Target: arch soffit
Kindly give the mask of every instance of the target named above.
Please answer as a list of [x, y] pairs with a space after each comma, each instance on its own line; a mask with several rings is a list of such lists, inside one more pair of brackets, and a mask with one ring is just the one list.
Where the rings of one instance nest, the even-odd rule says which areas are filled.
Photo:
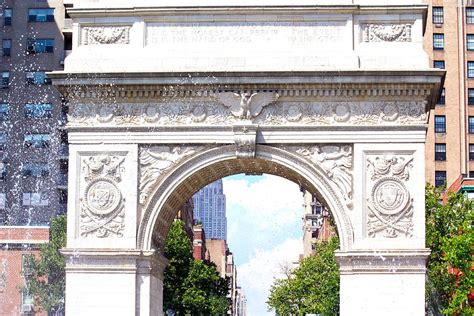
[[[262, 171], [262, 172], [279, 176], [284, 172], [286, 178], [303, 186], [323, 200], [331, 211], [335, 220], [341, 244], [339, 248], [343, 251], [350, 248], [353, 243], [353, 228], [344, 203], [330, 184], [331, 180], [317, 164], [311, 163], [297, 154], [284, 148], [278, 148], [266, 145], [257, 145], [256, 159], [238, 159], [235, 155], [235, 146], [227, 145], [203, 150], [189, 157], [185, 158], [165, 174], [163, 178], [155, 185], [149, 201], [144, 207], [143, 215], [139, 225], [137, 247], [143, 250], [151, 250], [153, 246], [153, 237], [155, 229], [160, 225], [165, 225], [162, 235], [166, 236], [167, 230], [176, 213], [181, 205], [170, 203], [174, 194], [181, 189], [190, 192], [179, 203], [183, 203], [190, 198], [194, 192], [201, 188], [193, 189], [185, 183], [200, 172], [220, 163], [236, 162], [235, 168], [221, 167], [217, 175], [206, 181], [208, 183], [229, 175], [247, 171], [254, 172]], [[268, 164], [261, 169], [261, 164], [256, 168], [250, 166], [252, 161], [256, 162], [261, 161]], [[163, 243], [163, 239], [157, 242]]]

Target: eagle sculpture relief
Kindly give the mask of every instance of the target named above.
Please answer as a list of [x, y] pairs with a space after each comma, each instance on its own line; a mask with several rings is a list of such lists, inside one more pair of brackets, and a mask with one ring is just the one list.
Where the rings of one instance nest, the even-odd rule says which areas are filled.
[[230, 108], [231, 113], [235, 116], [239, 118], [248, 120], [259, 115], [263, 108], [264, 107], [277, 100], [279, 96], [277, 93], [269, 92], [259, 92], [251, 94], [244, 92], [245, 93], [224, 92], [216, 94], [216, 96], [226, 107]]

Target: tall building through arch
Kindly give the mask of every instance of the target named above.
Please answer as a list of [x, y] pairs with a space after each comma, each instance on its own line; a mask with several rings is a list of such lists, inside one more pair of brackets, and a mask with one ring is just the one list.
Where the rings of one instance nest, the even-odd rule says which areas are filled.
[[223, 185], [222, 178], [208, 185], [203, 188], [193, 196], [194, 208], [194, 219], [201, 222], [206, 233], [206, 237], [210, 239], [220, 239], [227, 240], [226, 198], [223, 189]]

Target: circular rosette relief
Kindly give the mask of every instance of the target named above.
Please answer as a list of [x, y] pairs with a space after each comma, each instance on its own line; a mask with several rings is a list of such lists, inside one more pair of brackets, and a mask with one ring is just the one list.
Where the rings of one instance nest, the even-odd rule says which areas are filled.
[[109, 179], [103, 178], [98, 178], [89, 184], [86, 188], [84, 196], [84, 199], [87, 207], [90, 212], [96, 215], [107, 215], [115, 211], [120, 205], [122, 199], [120, 191], [114, 182]]
[[334, 109], [334, 120], [338, 122], [345, 122], [349, 120], [351, 113], [349, 105], [345, 104], [337, 104]]
[[408, 191], [403, 183], [397, 178], [391, 177], [386, 177], [388, 178], [383, 178], [376, 182], [372, 190], [371, 197], [374, 205], [378, 212], [385, 215], [394, 215], [399, 213], [406, 209], [410, 201], [410, 196]]
[[157, 122], [160, 118], [160, 112], [157, 105], [149, 105], [145, 107], [145, 121], [151, 123]]
[[287, 115], [286, 117], [288, 121], [292, 122], [296, 122], [300, 121], [303, 115], [302, 110], [300, 105], [290, 105], [287, 109]]
[[394, 121], [398, 118], [399, 112], [399, 110], [396, 104], [392, 103], [388, 103], [383, 107], [382, 114], [382, 118], [386, 121]]
[[194, 107], [191, 113], [192, 115], [192, 121], [195, 122], [203, 122], [206, 118], [207, 116], [207, 112], [205, 107], [201, 105], [199, 105]]

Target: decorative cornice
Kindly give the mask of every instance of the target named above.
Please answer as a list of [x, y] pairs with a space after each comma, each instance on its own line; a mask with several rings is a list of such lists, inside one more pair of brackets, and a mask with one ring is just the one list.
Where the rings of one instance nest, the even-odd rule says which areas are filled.
[[[247, 5], [232, 5], [223, 3], [212, 6], [181, 5], [174, 2], [170, 5], [163, 4], [153, 7], [127, 7], [105, 8], [72, 8], [67, 10], [68, 14], [74, 18], [82, 18], [104, 16], [157, 16], [183, 14], [199, 15], [202, 14], [222, 15], [243, 14], [285, 14], [286, 17], [290, 10], [292, 14], [313, 14], [317, 13], [324, 14], [341, 14], [360, 13], [367, 14], [386, 13], [387, 10], [394, 14], [408, 13], [411, 14], [415, 13], [419, 14], [426, 15], [427, 5], [420, 4], [416, 5], [365, 5], [308, 5], [295, 3], [286, 5], [277, 5], [266, 2], [264, 4], [256, 2], [253, 6]], [[213, 15], [213, 19], [217, 18]]]

